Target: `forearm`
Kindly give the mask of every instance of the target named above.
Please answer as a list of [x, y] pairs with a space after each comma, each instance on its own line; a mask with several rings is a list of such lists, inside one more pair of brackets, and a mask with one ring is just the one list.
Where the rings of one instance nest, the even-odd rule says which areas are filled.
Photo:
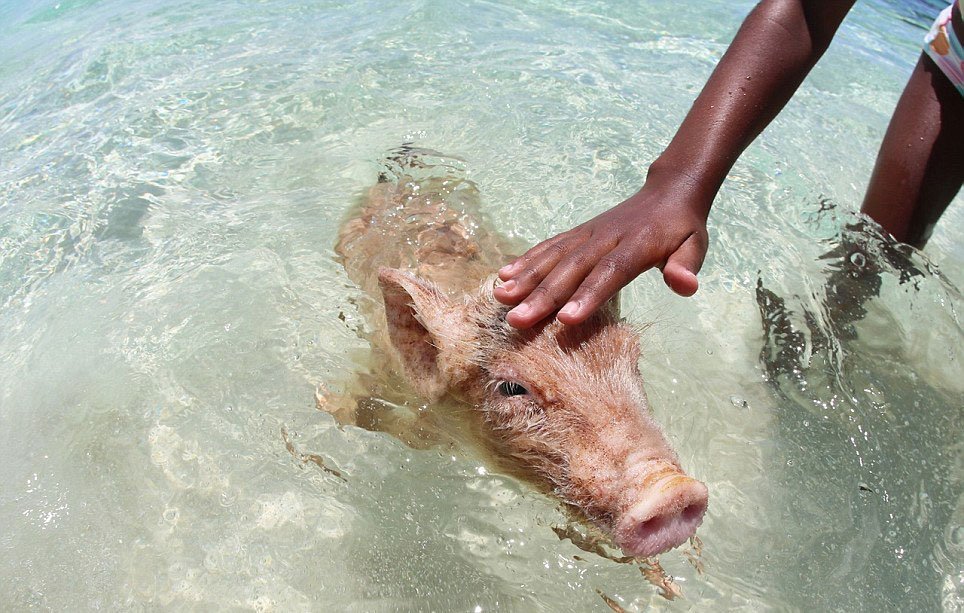
[[740, 154], [782, 108], [827, 47], [854, 0], [763, 0], [749, 15], [664, 153], [651, 165], [644, 187], [633, 197], [573, 229], [541, 243], [498, 272], [504, 285], [494, 288], [495, 298], [505, 304], [518, 304], [505, 317], [511, 326], [527, 329], [557, 311], [557, 320], [571, 326], [583, 321], [634, 277], [655, 266], [662, 268], [665, 284], [686, 297], [697, 291], [697, 276], [707, 249], [706, 218], [719, 186]]
[[780, 111], [827, 48], [841, 22], [855, 0], [763, 0], [749, 15], [693, 105], [667, 149], [651, 166], [648, 181], [672, 183], [671, 188], [690, 191], [702, 214], [707, 214], [717, 191], [732, 166], [744, 150]]

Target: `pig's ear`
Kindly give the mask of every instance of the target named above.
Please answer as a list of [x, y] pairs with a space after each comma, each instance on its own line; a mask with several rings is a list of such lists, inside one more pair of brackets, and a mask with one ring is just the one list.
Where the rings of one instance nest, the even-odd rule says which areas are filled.
[[380, 268], [378, 274], [379, 283], [384, 300], [389, 340], [399, 354], [404, 371], [420, 395], [431, 402], [437, 400], [445, 393], [448, 383], [444, 367], [443, 351], [448, 337], [455, 331], [450, 329], [453, 312], [450, 301], [434, 284], [424, 280], [409, 272], [387, 268]]

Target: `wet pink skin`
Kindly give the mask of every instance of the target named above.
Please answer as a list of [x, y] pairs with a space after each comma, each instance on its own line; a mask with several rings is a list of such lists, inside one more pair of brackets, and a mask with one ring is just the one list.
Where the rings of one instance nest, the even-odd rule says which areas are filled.
[[707, 487], [686, 474], [649, 408], [639, 367], [640, 351], [638, 331], [621, 320], [615, 302], [609, 302], [576, 326], [546, 320], [525, 329], [516, 329], [505, 320], [509, 308], [494, 298], [495, 272], [507, 261], [496, 232], [478, 230], [481, 222], [471, 217], [478, 189], [463, 177], [440, 175], [429, 154], [407, 147], [390, 160], [393, 174], [373, 187], [355, 214], [343, 224], [336, 249], [351, 279], [377, 300], [372, 320], [374, 350], [394, 357], [395, 367], [424, 401], [433, 402], [447, 396], [475, 409], [493, 450], [543, 483], [608, 534], [628, 556], [652, 556], [682, 544], [695, 533], [707, 508]]

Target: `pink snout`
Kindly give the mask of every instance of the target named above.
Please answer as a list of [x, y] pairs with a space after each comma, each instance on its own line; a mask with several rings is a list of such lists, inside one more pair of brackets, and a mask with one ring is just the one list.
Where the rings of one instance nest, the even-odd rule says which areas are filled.
[[680, 545], [692, 537], [702, 522], [708, 503], [708, 491], [705, 484], [677, 472], [662, 477], [655, 485], [645, 489], [636, 504], [632, 505], [617, 522], [614, 535], [616, 543], [627, 555], [639, 557], [654, 556]]

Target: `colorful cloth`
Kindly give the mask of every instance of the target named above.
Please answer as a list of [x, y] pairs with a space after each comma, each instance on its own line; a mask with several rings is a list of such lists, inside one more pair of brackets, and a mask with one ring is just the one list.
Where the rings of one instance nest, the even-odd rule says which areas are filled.
[[942, 11], [924, 39], [924, 50], [927, 54], [937, 65], [963, 96], [964, 94], [964, 47], [953, 28], [952, 19], [953, 3]]

